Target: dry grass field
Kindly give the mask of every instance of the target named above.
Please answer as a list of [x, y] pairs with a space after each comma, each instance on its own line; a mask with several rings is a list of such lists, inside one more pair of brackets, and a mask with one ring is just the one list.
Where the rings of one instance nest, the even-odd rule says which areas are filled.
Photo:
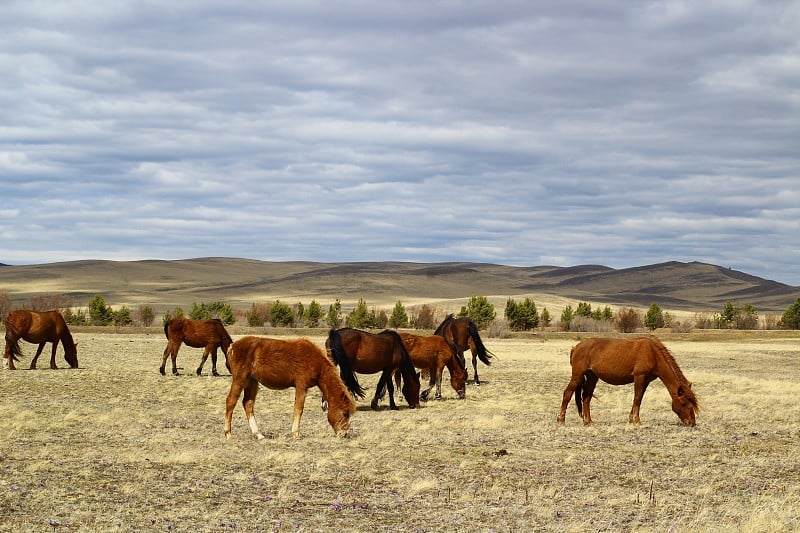
[[[233, 440], [223, 438], [223, 411], [230, 378], [217, 377], [193, 375], [202, 351], [183, 347], [177, 361], [185, 374], [163, 377], [157, 371], [166, 341], [157, 327], [148, 332], [122, 333], [77, 332], [81, 369], [51, 371], [40, 359], [40, 370], [0, 371], [0, 531], [557, 531], [788, 531], [800, 529], [800, 424], [796, 385], [800, 369], [800, 335], [755, 333], [740, 337], [662, 336], [696, 390], [702, 406], [697, 428], [684, 428], [672, 412], [668, 394], [659, 381], [650, 386], [643, 403], [641, 427], [626, 423], [634, 389], [600, 384], [592, 407], [595, 426], [584, 428], [571, 404], [564, 427], [554, 422], [569, 374], [568, 353], [576, 337], [484, 339], [497, 358], [491, 367], [480, 367], [483, 386], [468, 386], [466, 401], [459, 401], [447, 383], [443, 398], [410, 411], [401, 398], [399, 411], [369, 410], [369, 399], [360, 401], [349, 439], [336, 439], [321, 410], [316, 388], [309, 396], [301, 425], [302, 439], [290, 438], [293, 391], [261, 391], [255, 411], [266, 441], [252, 439], [240, 406], [234, 411]], [[24, 344], [26, 368], [36, 347]], [[362, 383], [374, 388], [378, 376], [362, 376]]]

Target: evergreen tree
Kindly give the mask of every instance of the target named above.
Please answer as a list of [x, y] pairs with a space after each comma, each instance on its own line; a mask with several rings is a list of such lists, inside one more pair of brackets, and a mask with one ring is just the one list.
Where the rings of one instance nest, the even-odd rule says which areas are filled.
[[660, 306], [656, 303], [652, 303], [649, 308], [645, 315], [644, 321], [644, 325], [650, 329], [654, 330], [658, 328], [664, 327], [664, 319], [662, 310]]
[[388, 320], [388, 325], [393, 328], [404, 328], [408, 327], [409, 323], [409, 318], [404, 306], [400, 300], [398, 300], [395, 305], [391, 315]]
[[796, 301], [785, 310], [779, 323], [780, 327], [788, 329], [800, 329], [800, 297]]
[[91, 325], [106, 326], [111, 324], [113, 320], [113, 312], [109, 305], [107, 306], [104, 299], [101, 295], [96, 295], [88, 302], [88, 308]]
[[326, 317], [326, 321], [327, 327], [332, 329], [336, 329], [340, 328], [342, 323], [341, 310], [341, 304], [338, 298], [335, 303], [331, 304]]
[[290, 306], [281, 302], [277, 299], [272, 305], [270, 309], [271, 323], [273, 327], [288, 327], [293, 325], [295, 317]]
[[569, 331], [572, 321], [574, 317], [574, 313], [571, 305], [568, 304], [563, 311], [561, 316], [560, 321], [562, 327], [565, 331]]
[[313, 299], [309, 305], [306, 309], [304, 318], [306, 327], [313, 328], [317, 327], [323, 315], [323, 311], [321, 305]]
[[462, 306], [459, 317], [468, 317], [474, 322], [478, 329], [484, 329], [489, 326], [496, 316], [493, 304], [491, 304], [485, 296], [472, 296], [466, 306]]
[[536, 328], [539, 323], [539, 315], [534, 301], [527, 296], [522, 303], [518, 303], [511, 298], [508, 299], [505, 310], [505, 316], [508, 321], [510, 327], [514, 330], [528, 330]]

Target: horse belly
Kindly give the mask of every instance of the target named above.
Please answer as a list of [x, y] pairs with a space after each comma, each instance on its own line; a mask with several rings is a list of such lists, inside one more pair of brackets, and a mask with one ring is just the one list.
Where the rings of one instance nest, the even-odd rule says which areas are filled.
[[633, 361], [627, 361], [624, 359], [618, 359], [614, 358], [592, 363], [588, 368], [603, 381], [612, 385], [625, 385], [634, 382], [634, 372], [635, 366]]

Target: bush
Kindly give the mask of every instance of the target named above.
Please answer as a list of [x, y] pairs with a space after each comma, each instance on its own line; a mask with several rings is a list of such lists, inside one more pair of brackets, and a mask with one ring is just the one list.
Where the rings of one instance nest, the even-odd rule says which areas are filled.
[[632, 308], [623, 308], [618, 311], [616, 321], [619, 331], [625, 333], [631, 333], [642, 327], [643, 323], [640, 314]]
[[236, 321], [235, 315], [230, 305], [217, 301], [210, 304], [192, 302], [192, 307], [189, 314], [189, 318], [195, 320], [199, 320], [220, 319], [225, 325], [233, 325]]
[[342, 323], [341, 310], [341, 304], [338, 298], [335, 302], [336, 303], [330, 304], [328, 312], [326, 316], [326, 321], [327, 327], [332, 329], [336, 329], [340, 328]]
[[779, 323], [779, 327], [786, 329], [800, 329], [800, 297], [792, 305], [787, 308], [783, 314]]
[[398, 300], [395, 305], [391, 315], [388, 320], [388, 325], [393, 328], [404, 328], [408, 327], [409, 323], [409, 318], [404, 306], [403, 306], [402, 302]]
[[88, 309], [91, 325], [100, 326], [106, 326], [111, 324], [113, 320], [113, 312], [109, 305], [107, 306], [104, 299], [101, 295], [96, 295], [88, 302]]
[[571, 305], [567, 305], [563, 311], [561, 315], [560, 322], [561, 326], [564, 331], [570, 331], [570, 326], [572, 321], [574, 317], [574, 313]]
[[155, 317], [155, 312], [152, 306], [146, 305], [140, 305], [136, 313], [136, 317], [138, 322], [144, 327], [150, 327], [154, 321]]
[[478, 329], [485, 329], [495, 319], [496, 315], [493, 304], [491, 304], [485, 296], [472, 296], [467, 305], [462, 307], [458, 317], [469, 317], [475, 324]]
[[125, 326], [130, 326], [133, 322], [130, 311], [128, 307], [123, 305], [120, 309], [116, 311], [112, 311], [112, 319], [113, 323], [116, 327]]
[[536, 328], [539, 323], [539, 315], [534, 301], [527, 297], [522, 303], [518, 303], [510, 297], [507, 301], [504, 313], [509, 325], [513, 330], [520, 331], [528, 330]]
[[307, 308], [306, 307], [304, 318], [306, 327], [313, 328], [317, 327], [323, 315], [323, 311], [321, 305], [313, 299]]
[[263, 327], [270, 319], [270, 305], [262, 303], [260, 304], [252, 303], [250, 309], [246, 312], [245, 316], [248, 326], [253, 327]]
[[288, 305], [276, 300], [272, 305], [270, 309], [270, 320], [273, 327], [289, 327], [294, 324], [295, 318], [292, 308]]
[[550, 313], [546, 307], [542, 309], [542, 311], [540, 315], [540, 323], [543, 328], [545, 327], [549, 327], [551, 324], [551, 317]]
[[427, 304], [424, 304], [418, 308], [414, 314], [412, 311], [412, 317], [410, 321], [411, 328], [420, 329], [434, 329], [439, 325], [434, 308]]
[[663, 312], [660, 306], [656, 303], [652, 303], [649, 308], [645, 315], [644, 321], [644, 325], [651, 330], [654, 330], [658, 328], [664, 327], [664, 321]]

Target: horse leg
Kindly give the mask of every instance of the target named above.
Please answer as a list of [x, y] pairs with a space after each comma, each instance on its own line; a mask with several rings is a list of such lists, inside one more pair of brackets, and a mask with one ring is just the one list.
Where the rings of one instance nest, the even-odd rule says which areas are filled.
[[650, 382], [644, 375], [636, 375], [634, 378], [634, 396], [633, 403], [629, 417], [629, 423], [640, 424], [640, 420], [639, 413], [644, 394]]
[[[45, 342], [41, 342], [38, 346], [38, 348], [36, 353], [32, 360], [29, 368], [32, 370], [36, 369], [36, 364], [39, 357], [42, 352], [45, 345]], [[51, 367], [54, 365], [54, 361], [51, 361]]]
[[[378, 409], [378, 404], [384, 393], [384, 387], [388, 390], [389, 386], [385, 384], [386, 378], [385, 373], [382, 373], [376, 388], [375, 394], [371, 402], [371, 409], [376, 410]], [[391, 385], [391, 379], [389, 379], [389, 385]]]
[[173, 349], [171, 353], [172, 371], [173, 375], [177, 376], [179, 373], [177, 367], [177, 363], [176, 363], [178, 352], [180, 348], [180, 344], [178, 344], [173, 347]]
[[217, 370], [217, 349], [219, 349], [215, 346], [212, 351], [211, 353], [212, 363], [212, 375], [216, 377], [220, 375]]
[[[436, 382], [435, 373], [428, 368], [429, 380], [429, 384], [428, 388], [420, 392], [420, 399], [423, 401], [428, 401], [429, 394]], [[400, 390], [400, 385], [398, 381], [398, 390]]]
[[[57, 341], [56, 341], [52, 343], [52, 348], [50, 366], [51, 369], [57, 369], [56, 362], [56, 354], [58, 343]], [[42, 343], [41, 348], [45, 347], [44, 346], [44, 343]]]
[[[208, 357], [210, 350], [210, 346], [205, 346], [204, 350], [200, 364], [196, 371], [197, 375], [200, 376], [201, 374], [202, 369]], [[214, 367], [215, 369], [215, 365], [214, 363]]]
[[303, 386], [295, 387], [294, 418], [292, 428], [292, 434], [293, 438], [300, 438], [300, 433], [299, 429], [301, 417], [303, 412], [305, 399], [307, 394], [307, 389]]
[[436, 390], [435, 395], [435, 399], [441, 399], [442, 397], [441, 388], [441, 384], [444, 364], [441, 364], [436, 368], [435, 381]]
[[586, 380], [584, 384], [583, 403], [583, 417], [585, 425], [591, 425], [592, 423], [590, 412], [590, 404], [596, 385], [598, 381], [598, 377], [592, 372], [588, 372], [586, 375]]
[[575, 390], [583, 380], [583, 374], [573, 374], [567, 386], [564, 391], [560, 411], [557, 417], [557, 422], [564, 424], [567, 409], [569, 402], [571, 399]]
[[252, 433], [258, 440], [265, 439], [264, 435], [259, 430], [254, 413], [254, 403], [259, 387], [258, 381], [254, 379], [249, 379], [244, 389], [244, 394], [242, 403], [244, 408], [246, 417]]
[[167, 359], [171, 354], [172, 341], [168, 341], [167, 347], [165, 348], [162, 359], [162, 363], [159, 369], [161, 375], [165, 375], [165, 368]]
[[232, 379], [229, 392], [226, 399], [225, 421], [224, 428], [224, 432], [227, 438], [231, 439], [231, 430], [232, 414], [240, 395], [241, 395], [244, 388], [243, 380], [239, 379], [235, 376]]
[[15, 370], [14, 359], [11, 352], [12, 340], [11, 342], [7, 334], [5, 340], [5, 345], [3, 359], [3, 366], [8, 368], [10, 370]]
[[474, 370], [475, 378], [475, 385], [479, 387], [480, 383], [477, 368], [477, 355], [475, 351], [476, 350], [472, 350], [472, 362]]

